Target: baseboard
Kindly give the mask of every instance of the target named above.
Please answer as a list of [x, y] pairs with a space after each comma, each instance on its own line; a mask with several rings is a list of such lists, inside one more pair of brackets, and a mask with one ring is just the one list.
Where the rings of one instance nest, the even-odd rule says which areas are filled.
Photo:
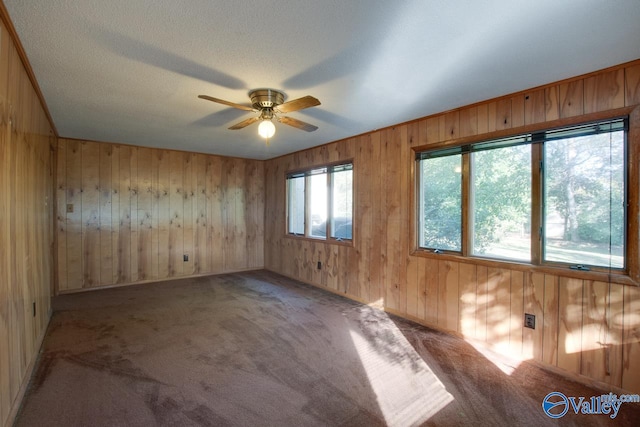
[[121, 283], [74, 289], [58, 291], [55, 296], [64, 295], [108, 289], [131, 286], [153, 283], [203, 277], [237, 273], [262, 270], [264, 268], [260, 266], [256, 267], [216, 272], [210, 272], [198, 274], [152, 279], [138, 281], [125, 283]]
[[636, 394], [636, 392], [624, 389], [620, 387], [585, 376], [581, 374], [574, 373], [566, 370], [534, 359], [528, 359], [523, 361], [523, 363], [537, 367], [541, 369], [567, 378], [575, 382], [600, 391], [604, 394], [611, 392], [615, 393], [619, 395], [624, 394]]
[[287, 278], [322, 290], [327, 291], [331, 293], [360, 303], [366, 305], [381, 309], [382, 307], [369, 303], [362, 299], [349, 294], [345, 292], [330, 288], [325, 286], [292, 276], [291, 276], [265, 267], [261, 269]]
[[35, 348], [37, 349], [32, 356], [22, 381], [20, 388], [10, 409], [8, 417], [3, 427], [11, 427], [15, 422], [23, 400], [41, 352], [44, 339], [50, 323], [53, 311], [51, 308], [47, 315], [47, 321], [45, 325], [37, 338]]

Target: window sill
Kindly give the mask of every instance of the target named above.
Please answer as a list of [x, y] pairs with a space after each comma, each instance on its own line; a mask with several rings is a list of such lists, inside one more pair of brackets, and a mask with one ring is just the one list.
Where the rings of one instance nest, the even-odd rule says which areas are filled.
[[413, 249], [410, 253], [411, 256], [421, 257], [446, 261], [452, 261], [483, 266], [498, 268], [506, 268], [519, 271], [548, 274], [585, 280], [599, 281], [631, 286], [640, 286], [640, 283], [636, 281], [624, 271], [618, 270], [614, 270], [610, 273], [605, 270], [597, 270], [585, 271], [570, 269], [568, 265], [538, 265], [510, 260], [502, 260], [470, 256], [465, 256], [452, 253], [435, 253], [431, 251], [422, 249]]
[[289, 239], [296, 240], [307, 241], [315, 243], [322, 243], [341, 246], [349, 247], [353, 247], [353, 240], [338, 240], [331, 238], [329, 239], [317, 237], [306, 236], [290, 234], [286, 233], [284, 237]]

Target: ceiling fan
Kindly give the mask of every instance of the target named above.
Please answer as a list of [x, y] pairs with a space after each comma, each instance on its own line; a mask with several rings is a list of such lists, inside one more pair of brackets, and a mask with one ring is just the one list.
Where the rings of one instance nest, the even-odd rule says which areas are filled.
[[291, 117], [281, 116], [280, 114], [298, 111], [303, 109], [320, 105], [320, 101], [312, 96], [306, 96], [296, 99], [290, 101], [284, 102], [284, 94], [278, 91], [269, 89], [258, 89], [250, 92], [249, 97], [251, 101], [251, 105], [239, 104], [216, 98], [206, 95], [198, 95], [199, 98], [211, 101], [246, 111], [259, 112], [260, 114], [240, 122], [230, 127], [229, 130], [236, 130], [241, 129], [259, 121], [261, 122], [258, 131], [261, 136], [268, 140], [275, 134], [275, 126], [272, 121], [274, 118], [279, 122], [307, 132], [312, 132], [318, 129], [318, 127]]

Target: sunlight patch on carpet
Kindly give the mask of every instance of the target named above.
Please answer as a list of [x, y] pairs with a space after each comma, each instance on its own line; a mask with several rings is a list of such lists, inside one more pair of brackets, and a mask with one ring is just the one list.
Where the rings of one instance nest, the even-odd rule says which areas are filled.
[[442, 383], [406, 340], [399, 331], [395, 330], [394, 334], [409, 357], [394, 361], [383, 356], [371, 346], [367, 340], [356, 331], [350, 330], [352, 340], [371, 387], [375, 394], [380, 411], [387, 425], [394, 426], [418, 425], [429, 419], [447, 405], [455, 399], [447, 391]]

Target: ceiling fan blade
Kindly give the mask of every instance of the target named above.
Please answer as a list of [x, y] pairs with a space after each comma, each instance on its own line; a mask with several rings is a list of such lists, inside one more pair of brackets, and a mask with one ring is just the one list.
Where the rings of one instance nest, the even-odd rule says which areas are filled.
[[254, 109], [250, 106], [238, 104], [205, 95], [199, 95], [198, 98], [199, 98], [226, 105], [237, 109], [248, 111], [254, 111]]
[[307, 132], [312, 132], [318, 129], [318, 127], [296, 119], [289, 117], [278, 117], [278, 121], [285, 124]]
[[275, 107], [275, 111], [282, 113], [286, 113], [300, 110], [311, 107], [320, 105], [321, 104], [319, 100], [311, 96], [307, 96], [289, 101]]
[[260, 118], [258, 117], [252, 117], [248, 119], [247, 119], [232, 126], [227, 129], [233, 130], [236, 130], [241, 129], [250, 125], [260, 120]]

